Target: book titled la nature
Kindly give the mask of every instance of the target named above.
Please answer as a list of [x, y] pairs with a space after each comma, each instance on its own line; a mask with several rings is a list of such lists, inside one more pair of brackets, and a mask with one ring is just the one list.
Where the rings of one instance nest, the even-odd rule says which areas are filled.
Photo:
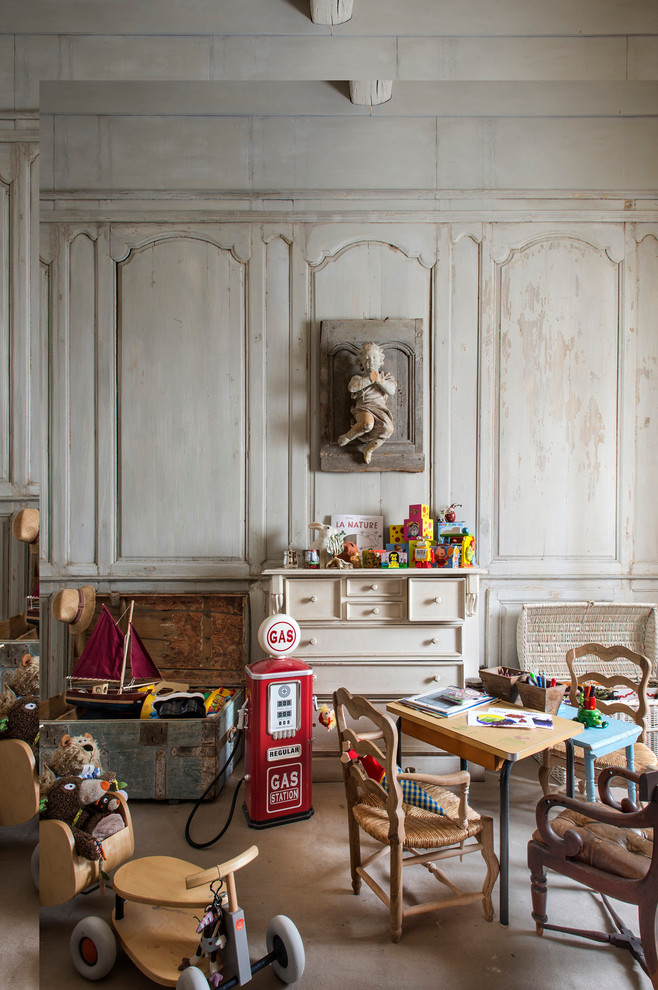
[[465, 712], [472, 708], [495, 701], [495, 697], [477, 690], [468, 688], [462, 688], [452, 685], [447, 687], [401, 699], [401, 703], [411, 708], [440, 717], [451, 717]]
[[553, 728], [553, 719], [551, 713], [539, 712], [533, 712], [526, 710], [496, 708], [490, 709], [480, 709], [468, 712], [468, 726], [482, 726], [498, 728], [526, 729], [545, 728]]
[[331, 526], [344, 532], [347, 538], [353, 539], [359, 550], [376, 550], [384, 548], [384, 539], [383, 516], [359, 515], [348, 513], [331, 515]]

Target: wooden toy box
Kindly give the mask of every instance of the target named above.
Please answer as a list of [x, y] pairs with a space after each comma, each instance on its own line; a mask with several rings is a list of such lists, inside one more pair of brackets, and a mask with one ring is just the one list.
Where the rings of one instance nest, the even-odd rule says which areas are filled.
[[[77, 719], [75, 710], [67, 709], [62, 695], [41, 705], [40, 763], [46, 764], [64, 734], [76, 735], [87, 731], [96, 739], [100, 750], [102, 766], [115, 772], [119, 779], [126, 782], [129, 799], [176, 800], [198, 800], [226, 762], [234, 742], [230, 731], [236, 723], [238, 712], [244, 700], [244, 690], [238, 687], [217, 716], [207, 718], [161, 719]], [[241, 744], [228, 767], [206, 796], [206, 801], [216, 798], [241, 756]]]

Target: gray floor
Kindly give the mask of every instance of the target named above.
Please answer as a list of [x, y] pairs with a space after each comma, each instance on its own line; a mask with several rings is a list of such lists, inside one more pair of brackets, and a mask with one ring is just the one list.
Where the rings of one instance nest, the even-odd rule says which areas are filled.
[[[524, 850], [534, 824], [534, 808], [539, 794], [534, 761], [529, 760], [514, 769], [511, 779], [512, 830], [510, 927], [486, 922], [478, 904], [414, 918], [406, 924], [400, 944], [389, 942], [387, 911], [365, 886], [358, 899], [350, 892], [344, 797], [341, 784], [314, 784], [313, 799], [315, 814], [309, 821], [260, 831], [249, 830], [239, 809], [221, 842], [205, 850], [193, 850], [184, 841], [184, 826], [192, 804], [131, 803], [136, 836], [136, 855], [174, 854], [204, 868], [232, 856], [255, 842], [261, 855], [238, 875], [238, 899], [245, 910], [252, 958], [263, 955], [265, 930], [272, 915], [283, 913], [292, 918], [304, 938], [307, 968], [297, 986], [304, 988], [346, 987], [373, 990], [402, 986], [420, 990], [444, 986], [459, 990], [480, 986], [500, 990], [542, 988], [583, 990], [595, 986], [600, 990], [640, 990], [651, 985], [628, 952], [558, 935], [536, 936], [530, 914], [530, 891]], [[36, 833], [29, 825], [18, 842], [16, 829], [1, 833], [5, 889], [17, 893], [4, 901], [10, 908], [10, 929], [3, 927], [2, 988], [31, 990], [33, 952], [26, 952], [25, 934], [35, 924], [25, 920], [34, 904], [27, 865]], [[67, 944], [76, 921], [92, 913], [109, 919], [113, 898], [95, 892], [56, 908], [42, 909], [40, 939], [41, 987], [56, 990], [90, 987], [73, 969]], [[594, 928], [608, 925], [594, 896], [556, 875], [549, 884], [549, 915]], [[202, 806], [191, 832], [198, 842], [215, 836], [224, 822], [237, 774], [215, 802]], [[121, 953], [112, 973], [97, 985], [113, 990], [144, 990], [155, 986]], [[498, 814], [497, 776], [488, 773], [483, 781], [472, 783], [471, 802], [476, 809]], [[253, 977], [254, 990], [282, 986], [270, 968]], [[480, 857], [471, 855], [460, 867], [463, 876], [479, 877]], [[636, 911], [627, 905], [618, 905], [621, 914], [636, 931]], [[437, 884], [422, 870], [415, 873], [423, 887]]]

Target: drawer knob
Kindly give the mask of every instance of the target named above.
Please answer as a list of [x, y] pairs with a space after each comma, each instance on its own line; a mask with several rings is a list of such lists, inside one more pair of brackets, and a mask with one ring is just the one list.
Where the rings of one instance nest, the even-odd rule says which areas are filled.
[[318, 602], [316, 601], [318, 600], [316, 595], [314, 595], [310, 597], [310, 602], [314, 603]]
[[380, 611], [378, 607], [376, 607], [372, 609], [372, 614], [376, 615], [379, 614], [379, 610]]
[[442, 600], [443, 599], [439, 596], [436, 596], [434, 600], [436, 604], [441, 604]]
[[441, 680], [441, 679], [440, 675], [434, 675], [432, 679], [433, 682], [439, 683]]
[[375, 583], [371, 586], [371, 590], [373, 591], [377, 591], [379, 589], [379, 585], [376, 583]]
[[315, 638], [310, 638], [309, 643], [311, 646], [317, 645], [317, 639]]
[[432, 640], [432, 642], [434, 645], [438, 645], [439, 643], [440, 642], [438, 637], [434, 637]]

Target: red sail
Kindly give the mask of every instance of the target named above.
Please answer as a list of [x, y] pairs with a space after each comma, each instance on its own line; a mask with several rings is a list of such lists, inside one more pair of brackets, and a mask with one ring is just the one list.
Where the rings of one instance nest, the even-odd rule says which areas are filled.
[[155, 679], [160, 680], [162, 676], [147, 651], [144, 645], [138, 635], [133, 625], [130, 626], [130, 665], [133, 679], [138, 680], [146, 679], [149, 680]]
[[107, 608], [103, 604], [99, 618], [75, 667], [72, 676], [78, 678], [119, 680], [121, 675], [124, 635], [119, 629]]

